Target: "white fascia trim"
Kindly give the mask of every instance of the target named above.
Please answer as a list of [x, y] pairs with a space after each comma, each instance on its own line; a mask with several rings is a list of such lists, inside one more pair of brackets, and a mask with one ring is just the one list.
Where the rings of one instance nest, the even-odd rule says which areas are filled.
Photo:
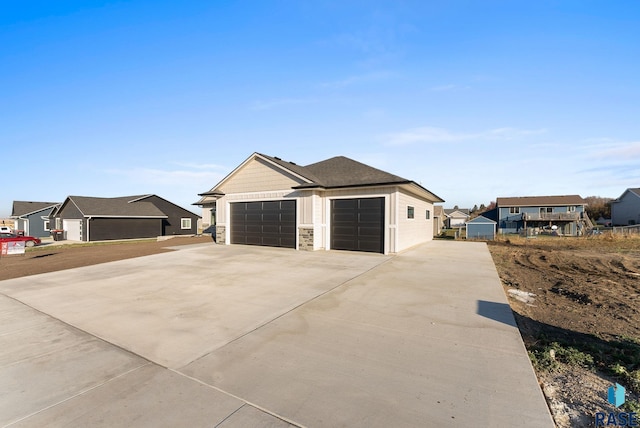
[[164, 218], [168, 218], [168, 216], [139, 216], [117, 215], [106, 215], [96, 214], [93, 214], [89, 215], [84, 215], [85, 218], [93, 219], [94, 218], [146, 218], [153, 219]]
[[286, 169], [282, 166], [267, 159], [255, 152], [250, 156], [220, 181], [209, 190], [211, 191], [218, 188], [226, 182], [241, 169], [253, 159], [258, 158], [270, 164], [275, 166], [281, 170], [286, 170], [290, 174], [295, 176], [308, 183], [312, 182], [308, 179], [299, 175], [292, 171]]

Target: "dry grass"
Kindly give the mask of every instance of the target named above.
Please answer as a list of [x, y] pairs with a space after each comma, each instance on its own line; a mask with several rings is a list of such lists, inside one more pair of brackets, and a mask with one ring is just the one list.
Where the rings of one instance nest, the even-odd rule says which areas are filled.
[[614, 252], [640, 252], [640, 234], [623, 235], [606, 232], [600, 235], [581, 237], [543, 236], [531, 237], [527, 238], [516, 235], [500, 235], [492, 242], [488, 244], [519, 246], [551, 250], [556, 249], [566, 250], [567, 249], [573, 249]]

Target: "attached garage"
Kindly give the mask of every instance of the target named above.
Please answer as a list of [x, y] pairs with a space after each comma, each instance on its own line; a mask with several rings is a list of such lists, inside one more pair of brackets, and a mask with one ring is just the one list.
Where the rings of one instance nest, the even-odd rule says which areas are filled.
[[210, 190], [201, 194], [202, 199], [195, 203], [208, 212], [215, 210], [215, 241], [219, 244], [242, 244], [283, 247], [301, 250], [345, 250], [392, 254], [433, 239], [433, 221], [434, 203], [445, 201], [417, 183], [342, 156], [335, 157], [304, 166], [255, 152]]
[[65, 232], [65, 239], [75, 241], [82, 241], [82, 220], [78, 219], [63, 219], [63, 229]]
[[280, 200], [278, 201], [236, 202], [230, 204], [231, 231], [230, 235], [231, 243], [236, 244], [258, 245], [291, 248], [296, 248], [296, 200]]
[[358, 198], [354, 199], [332, 199], [331, 204], [331, 249], [384, 253], [384, 198]]

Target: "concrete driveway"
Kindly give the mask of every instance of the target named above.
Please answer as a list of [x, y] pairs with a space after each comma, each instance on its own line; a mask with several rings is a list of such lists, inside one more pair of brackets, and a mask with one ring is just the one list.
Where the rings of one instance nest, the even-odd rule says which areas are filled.
[[346, 252], [299, 252], [283, 249], [240, 246], [198, 246], [169, 253], [0, 282], [0, 426], [208, 426], [212, 427], [281, 426], [506, 426], [553, 427], [552, 422], [488, 251], [484, 244], [434, 241], [394, 256]]

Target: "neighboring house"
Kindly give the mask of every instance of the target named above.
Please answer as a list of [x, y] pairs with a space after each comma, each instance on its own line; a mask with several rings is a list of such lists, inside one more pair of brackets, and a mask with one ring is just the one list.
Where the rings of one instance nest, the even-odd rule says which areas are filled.
[[498, 217], [498, 232], [503, 234], [516, 233], [525, 233], [529, 235], [534, 235], [543, 231], [552, 229], [560, 235], [577, 236], [583, 234], [593, 226], [585, 211], [586, 201], [578, 195], [565, 195], [561, 196], [537, 196], [496, 198]]
[[64, 230], [65, 239], [80, 241], [92, 241], [143, 238], [172, 235], [189, 235], [196, 234], [199, 216], [156, 195], [140, 195], [123, 197], [107, 198], [76, 196], [70, 196], [56, 209], [51, 213], [51, 224], [58, 230]]
[[497, 222], [481, 215], [470, 220], [466, 223], [466, 235], [467, 239], [480, 239], [491, 240], [495, 238], [496, 228]]
[[194, 204], [201, 206], [205, 214], [214, 212], [216, 240], [219, 244], [246, 244], [284, 247], [305, 250], [336, 249], [374, 252], [387, 254], [395, 253], [433, 238], [434, 203], [445, 201], [415, 182], [377, 169], [342, 156], [303, 166], [255, 152], [209, 191], [201, 194], [202, 198]]
[[15, 222], [15, 231], [21, 231], [26, 235], [41, 238], [50, 236], [49, 217], [51, 213], [59, 204], [55, 202], [14, 201], [12, 211], [11, 217]]
[[445, 221], [444, 208], [439, 205], [434, 205], [434, 221], [433, 219], [434, 226], [434, 236], [437, 236], [441, 234], [444, 227], [444, 219]]
[[470, 217], [469, 209], [459, 209], [456, 208], [452, 209], [444, 209], [445, 219], [444, 221], [447, 228], [458, 228], [463, 227]]
[[640, 188], [627, 188], [619, 198], [611, 202], [611, 221], [614, 226], [621, 226], [636, 225], [640, 224]]

